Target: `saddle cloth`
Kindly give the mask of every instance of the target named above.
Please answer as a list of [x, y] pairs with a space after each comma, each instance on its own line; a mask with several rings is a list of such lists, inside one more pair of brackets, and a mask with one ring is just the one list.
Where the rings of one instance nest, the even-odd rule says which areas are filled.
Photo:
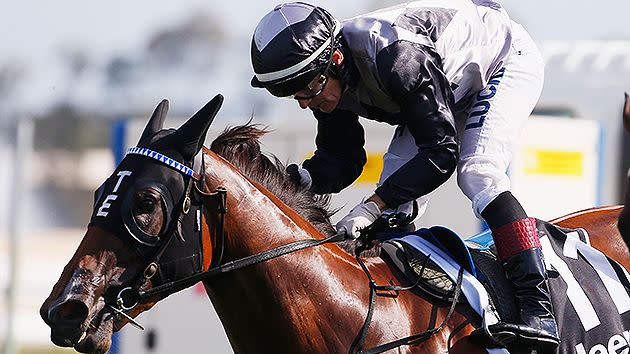
[[[630, 275], [621, 265], [590, 246], [588, 235], [584, 229], [572, 230], [559, 228], [538, 220], [537, 225], [546, 267], [549, 273], [549, 282], [554, 310], [558, 324], [561, 343], [558, 353], [596, 354], [611, 353], [628, 353], [630, 349]], [[487, 325], [495, 323], [500, 319], [512, 320], [517, 313], [512, 289], [493, 253], [494, 247], [490, 233], [486, 232], [470, 238], [465, 243], [453, 232], [441, 226], [418, 230], [414, 234], [390, 238], [381, 245], [391, 261], [411, 283], [415, 282], [421, 272], [424, 279], [419, 287], [420, 291], [442, 300], [449, 300], [459, 269], [463, 267], [462, 293], [468, 303]], [[487, 349], [491, 353], [507, 353], [506, 349]]]

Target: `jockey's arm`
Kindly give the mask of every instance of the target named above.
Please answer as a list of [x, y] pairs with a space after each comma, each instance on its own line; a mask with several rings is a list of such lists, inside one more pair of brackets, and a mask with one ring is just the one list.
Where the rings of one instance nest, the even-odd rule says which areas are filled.
[[318, 194], [336, 193], [347, 187], [359, 177], [367, 160], [366, 153], [364, 149], [364, 131], [356, 114], [345, 110], [335, 110], [329, 114], [314, 109], [313, 113], [318, 122], [316, 141], [316, 149], [314, 156], [304, 161], [303, 166], [310, 173], [312, 180], [311, 191]]
[[374, 192], [388, 207], [393, 208], [431, 192], [446, 181], [455, 170], [458, 158], [458, 145], [453, 114], [451, 108], [454, 104], [452, 91], [442, 69], [440, 57], [431, 49], [421, 45], [403, 41], [399, 41], [382, 51], [377, 60], [380, 76], [388, 92], [400, 106], [400, 121], [404, 122], [414, 139], [418, 150], [416, 155], [390, 176]]

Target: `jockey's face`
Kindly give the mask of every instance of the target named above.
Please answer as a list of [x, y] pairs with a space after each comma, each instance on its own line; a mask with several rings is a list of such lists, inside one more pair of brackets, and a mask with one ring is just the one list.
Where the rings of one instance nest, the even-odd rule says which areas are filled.
[[298, 101], [299, 105], [302, 109], [310, 108], [313, 109], [317, 109], [323, 112], [328, 113], [332, 112], [338, 104], [340, 99], [342, 90], [341, 87], [341, 81], [330, 76], [328, 76], [323, 89], [316, 96], [305, 97], [301, 96], [299, 92], [293, 97]]

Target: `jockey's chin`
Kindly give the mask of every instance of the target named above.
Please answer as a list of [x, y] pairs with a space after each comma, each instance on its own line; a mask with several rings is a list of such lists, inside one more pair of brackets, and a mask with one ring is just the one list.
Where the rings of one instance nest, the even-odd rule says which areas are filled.
[[316, 106], [311, 108], [319, 110], [325, 113], [331, 113], [336, 107], [339, 101], [338, 99], [334, 101], [330, 100], [323, 101], [319, 104]]

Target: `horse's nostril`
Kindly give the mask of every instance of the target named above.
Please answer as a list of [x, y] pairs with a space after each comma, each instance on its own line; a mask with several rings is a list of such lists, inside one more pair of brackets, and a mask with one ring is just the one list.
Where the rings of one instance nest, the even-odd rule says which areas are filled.
[[68, 300], [52, 308], [49, 313], [49, 318], [53, 324], [54, 323], [58, 325], [71, 326], [80, 325], [88, 317], [88, 309], [86, 304], [78, 300]]

